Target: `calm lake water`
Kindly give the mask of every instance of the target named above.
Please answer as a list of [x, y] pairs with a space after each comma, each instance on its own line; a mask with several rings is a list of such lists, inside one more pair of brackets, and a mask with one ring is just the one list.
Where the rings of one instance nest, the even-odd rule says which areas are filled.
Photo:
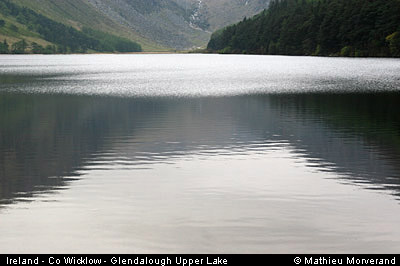
[[400, 59], [358, 59], [301, 57], [193, 55], [65, 55], [25, 56], [0, 56], [0, 253], [322, 253], [400, 253]]

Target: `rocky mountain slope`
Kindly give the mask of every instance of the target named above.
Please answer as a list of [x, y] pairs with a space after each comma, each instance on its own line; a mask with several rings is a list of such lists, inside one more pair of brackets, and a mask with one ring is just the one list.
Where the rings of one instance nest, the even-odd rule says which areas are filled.
[[240, 21], [245, 17], [250, 17], [260, 12], [268, 7], [270, 0], [196, 0], [196, 2], [202, 2], [202, 4], [208, 12], [204, 15], [210, 25], [209, 30], [214, 31], [221, 28], [233, 23]]
[[190, 48], [196, 46], [203, 46], [208, 40], [212, 31], [230, 24], [241, 20], [247, 16], [251, 16], [263, 10], [268, 6], [269, 0], [145, 0], [86, 0], [110, 19], [128, 27], [137, 32], [142, 36], [154, 41], [158, 44], [176, 49], [181, 49]]

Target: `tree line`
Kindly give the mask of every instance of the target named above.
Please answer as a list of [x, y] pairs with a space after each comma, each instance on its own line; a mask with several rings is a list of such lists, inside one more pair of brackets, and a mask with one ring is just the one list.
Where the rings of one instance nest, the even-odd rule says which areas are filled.
[[[11, 47], [4, 41], [0, 46], [0, 53], [26, 53], [29, 47], [31, 53], [84, 53], [90, 50], [105, 52], [137, 52], [142, 50], [139, 44], [128, 39], [123, 38], [110, 34], [99, 31], [89, 29], [79, 30], [55, 21], [33, 11], [25, 7], [18, 6], [8, 0], [0, 0], [0, 13], [4, 16], [14, 18], [19, 23], [23, 25], [32, 32], [36, 32], [43, 39], [54, 44], [44, 47], [36, 43], [27, 44], [25, 40], [21, 40], [13, 45], [15, 47]], [[12, 24], [8, 26], [12, 31], [17, 32], [19, 28]], [[0, 19], [0, 27], [7, 27], [7, 22]]]
[[63, 52], [59, 50], [61, 48], [55, 45], [49, 45], [45, 46], [45, 47], [35, 42], [28, 43], [25, 39], [23, 39], [10, 45], [8, 43], [6, 39], [2, 42], [0, 42], [0, 54], [24, 54], [28, 52], [35, 54], [52, 54], [59, 53]]
[[273, 0], [268, 9], [249, 19], [246, 18], [238, 24], [232, 25], [213, 33], [208, 45], [209, 50], [224, 53], [280, 54], [291, 55], [355, 56], [387, 56], [400, 57], [400, 0]]

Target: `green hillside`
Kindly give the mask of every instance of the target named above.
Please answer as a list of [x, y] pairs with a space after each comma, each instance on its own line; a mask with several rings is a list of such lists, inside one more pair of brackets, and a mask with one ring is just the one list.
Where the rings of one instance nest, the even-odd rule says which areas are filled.
[[126, 26], [111, 19], [96, 8], [86, 0], [10, 0], [15, 4], [26, 7], [53, 20], [73, 27], [77, 29], [81, 29], [85, 27], [111, 34], [131, 40], [140, 44], [145, 51], [163, 51], [167, 50], [166, 48], [149, 39], [142, 36], [131, 28]]
[[[142, 51], [141, 45], [134, 41], [132, 36], [134, 33], [125, 29], [116, 27], [118, 31], [112, 29], [113, 23], [95, 12], [88, 7], [86, 11], [82, 9], [85, 5], [74, 6], [73, 3], [80, 4], [78, 0], [68, 1], [28, 1], [30, 6], [35, 2], [42, 3], [36, 5], [34, 10], [25, 5], [24, 1], [16, 1], [0, 0], [0, 53], [66, 53], [101, 52], [135, 52]], [[151, 50], [162, 49], [160, 46], [154, 45], [142, 38], [137, 37], [146, 48]], [[40, 10], [40, 6], [48, 6], [46, 10]], [[50, 15], [46, 16], [40, 13], [46, 13]], [[74, 9], [81, 11], [74, 13]], [[53, 5], [60, 5], [58, 8]], [[78, 23], [75, 19], [80, 19]], [[48, 5], [43, 3], [48, 2]]]
[[289, 55], [378, 56], [387, 56], [400, 57], [400, 0], [282, 0], [271, 2], [269, 9], [249, 19], [246, 19], [239, 23], [225, 28], [214, 33], [208, 45], [208, 49], [224, 53], [284, 54]]

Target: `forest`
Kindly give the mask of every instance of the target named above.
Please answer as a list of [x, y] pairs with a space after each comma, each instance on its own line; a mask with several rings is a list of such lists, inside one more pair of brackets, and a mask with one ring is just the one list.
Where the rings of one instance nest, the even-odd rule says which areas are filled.
[[[35, 42], [29, 42], [23, 39], [10, 45], [6, 40], [0, 43], [0, 53], [9, 53], [20, 54], [29, 52], [34, 53], [46, 54], [55, 53], [85, 53], [89, 50], [101, 52], [138, 52], [142, 50], [139, 44], [130, 40], [99, 31], [97, 31], [87, 28], [80, 30], [74, 28], [55, 21], [37, 13], [30, 9], [18, 6], [7, 0], [0, 0], [0, 14], [6, 18], [14, 18], [20, 25], [24, 25], [29, 31], [36, 33], [43, 39], [52, 44], [45, 47]], [[8, 23], [4, 19], [0, 19], [0, 29], [5, 27], [17, 33], [19, 29], [15, 24]]]
[[330, 56], [381, 57], [400, 57], [400, 0], [273, 0], [268, 9], [251, 18], [246, 18], [242, 21], [213, 33], [208, 45], [207, 49], [213, 52], [226, 53], [237, 53], [283, 55], [307, 55]]

